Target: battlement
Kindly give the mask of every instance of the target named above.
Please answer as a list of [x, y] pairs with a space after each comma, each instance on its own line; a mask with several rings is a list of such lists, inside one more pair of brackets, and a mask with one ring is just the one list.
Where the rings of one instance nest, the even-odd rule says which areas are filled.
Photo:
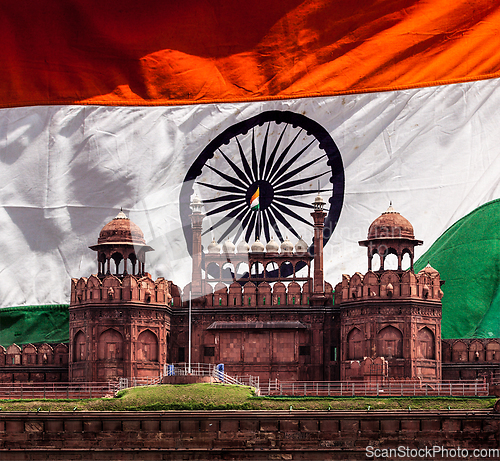
[[[236, 282], [229, 284], [218, 282], [214, 287], [209, 283], [205, 281], [202, 285], [202, 290], [205, 301], [205, 307], [237, 307], [292, 306], [308, 306], [311, 294], [310, 282], [306, 282], [301, 285], [295, 281], [286, 283], [278, 282], [271, 284], [265, 281], [258, 283], [254, 283], [250, 281], [243, 284]], [[179, 287], [172, 285], [172, 306], [175, 307], [185, 304], [188, 300], [191, 284], [187, 284], [181, 292]], [[333, 304], [333, 289], [331, 284], [325, 282], [325, 294], [328, 306]]]
[[335, 304], [341, 304], [349, 301], [382, 298], [402, 298], [435, 301], [440, 301], [443, 295], [441, 286], [444, 282], [440, 280], [439, 273], [429, 266], [416, 274], [410, 270], [404, 272], [388, 270], [379, 273], [371, 271], [369, 271], [364, 275], [358, 272], [351, 277], [344, 274], [340, 283], [335, 286]]
[[152, 303], [156, 304], [169, 305], [172, 299], [171, 292], [171, 287], [172, 283], [162, 278], [158, 278], [155, 282], [148, 275], [140, 277], [132, 275], [126, 275], [122, 277], [117, 277], [113, 275], [108, 275], [103, 278], [93, 275], [87, 278], [83, 277], [79, 279], [72, 279], [71, 284], [71, 290], [70, 307], [74, 307], [82, 303], [111, 303], [136, 302], [149, 304]]
[[6, 348], [0, 345], [0, 367], [33, 366], [68, 366], [68, 346], [62, 343], [50, 345], [46, 343], [37, 346], [32, 344], [26, 344], [21, 347], [14, 343]]

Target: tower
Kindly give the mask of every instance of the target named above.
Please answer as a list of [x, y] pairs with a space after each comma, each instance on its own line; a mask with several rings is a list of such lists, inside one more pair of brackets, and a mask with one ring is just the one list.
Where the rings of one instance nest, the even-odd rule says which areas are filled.
[[[344, 275], [342, 282], [335, 287], [335, 304], [340, 308], [341, 338], [341, 380], [377, 380], [410, 378], [414, 379], [441, 380], [441, 284], [438, 271], [429, 266], [415, 275], [413, 268], [414, 247], [423, 243], [415, 238], [412, 224], [391, 207], [370, 225], [367, 239], [358, 243], [368, 248], [368, 272], [364, 275], [358, 272], [351, 277]], [[388, 254], [396, 254], [398, 261], [396, 270], [387, 270], [384, 265]], [[405, 254], [409, 254], [410, 266], [408, 270], [402, 270], [402, 261]], [[372, 260], [376, 254], [380, 259], [380, 269], [372, 271]]]
[[198, 196], [194, 195], [191, 202], [191, 208], [192, 212], [190, 216], [192, 225], [192, 272], [191, 295], [195, 300], [199, 301], [202, 296], [202, 272], [201, 274], [202, 266], [202, 224], [205, 216], [202, 212], [202, 203]]
[[145, 254], [153, 249], [146, 244], [142, 230], [121, 211], [116, 217], [104, 226], [99, 235], [98, 243], [90, 248], [97, 252], [98, 272], [87, 278], [71, 279], [69, 375], [71, 381], [104, 381], [121, 378], [158, 376], [167, 358], [167, 345], [170, 333], [170, 283], [162, 278], [153, 281], [145, 269]]
[[323, 263], [323, 234], [324, 222], [326, 214], [324, 208], [325, 203], [321, 196], [318, 194], [313, 203], [314, 210], [311, 214], [314, 221], [314, 265], [313, 292], [311, 298], [311, 305], [324, 305], [325, 301]]

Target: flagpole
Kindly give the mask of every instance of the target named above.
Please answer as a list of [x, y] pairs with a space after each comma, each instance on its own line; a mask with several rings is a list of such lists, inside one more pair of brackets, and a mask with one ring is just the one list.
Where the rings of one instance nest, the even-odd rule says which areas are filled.
[[190, 375], [191, 371], [191, 343], [192, 339], [191, 337], [192, 333], [191, 316], [192, 298], [192, 294], [191, 289], [189, 293], [188, 315], [188, 372]]

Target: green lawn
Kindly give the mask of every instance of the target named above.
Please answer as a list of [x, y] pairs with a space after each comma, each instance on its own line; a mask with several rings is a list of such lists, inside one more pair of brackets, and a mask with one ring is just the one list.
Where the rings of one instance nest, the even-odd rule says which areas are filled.
[[429, 409], [443, 410], [456, 409], [478, 410], [492, 408], [497, 398], [448, 398], [444, 397], [428, 398], [421, 397], [409, 398], [354, 397], [350, 398], [282, 397], [256, 397], [252, 388], [231, 385], [193, 384], [191, 385], [163, 385], [128, 389], [119, 393], [117, 398], [110, 398], [79, 400], [0, 400], [1, 411], [36, 411], [39, 407], [41, 411], [72, 411], [76, 407], [77, 411], [150, 411], [173, 410], [289, 410], [291, 405], [294, 410], [366, 410], [369, 405], [371, 410], [394, 410], [411, 408], [412, 410]]

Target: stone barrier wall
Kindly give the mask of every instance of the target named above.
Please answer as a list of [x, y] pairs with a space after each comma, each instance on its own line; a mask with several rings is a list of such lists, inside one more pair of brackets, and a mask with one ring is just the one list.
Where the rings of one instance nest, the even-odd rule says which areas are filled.
[[0, 412], [0, 460], [72, 459], [93, 460], [129, 459], [142, 460], [220, 459], [277, 460], [367, 460], [366, 446], [383, 449], [403, 447], [414, 449], [436, 446], [467, 449], [500, 449], [500, 414], [487, 411], [384, 411], [318, 412], [286, 411], [119, 412]]

